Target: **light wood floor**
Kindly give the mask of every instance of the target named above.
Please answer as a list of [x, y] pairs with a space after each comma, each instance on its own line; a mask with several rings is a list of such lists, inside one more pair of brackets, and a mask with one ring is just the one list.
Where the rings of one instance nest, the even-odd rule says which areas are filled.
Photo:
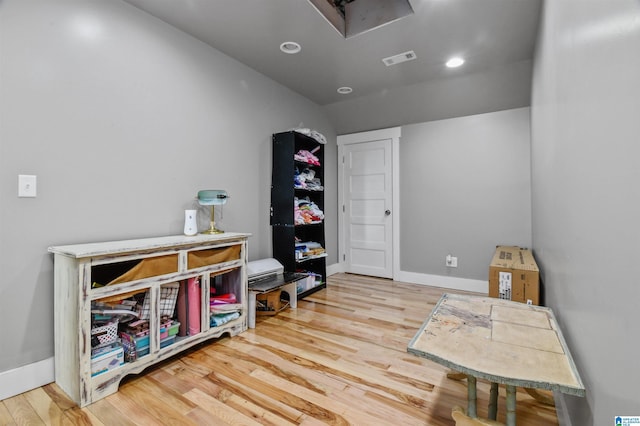
[[[222, 338], [168, 361], [122, 383], [119, 392], [82, 409], [69, 400], [54, 383], [0, 402], [0, 425], [34, 425], [38, 424], [151, 425], [294, 425], [453, 425], [451, 407], [466, 404], [466, 383], [445, 378], [447, 370], [437, 364], [406, 353], [406, 346], [443, 293], [441, 289], [355, 275], [337, 274], [330, 277], [328, 288], [298, 302], [298, 309], [285, 311], [274, 317], [260, 317], [257, 327], [233, 338]], [[542, 405], [519, 390], [517, 408], [518, 426], [558, 425], [555, 408]], [[486, 418], [489, 384], [478, 382], [479, 414]], [[504, 421], [504, 387], [500, 388], [498, 420]]]

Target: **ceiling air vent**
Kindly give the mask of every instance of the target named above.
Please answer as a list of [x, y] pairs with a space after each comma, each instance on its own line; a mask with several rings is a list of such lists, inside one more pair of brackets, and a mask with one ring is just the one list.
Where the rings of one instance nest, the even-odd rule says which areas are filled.
[[382, 59], [382, 60], [386, 66], [389, 66], [416, 59], [416, 55], [415, 52], [411, 50], [397, 55], [392, 56]]

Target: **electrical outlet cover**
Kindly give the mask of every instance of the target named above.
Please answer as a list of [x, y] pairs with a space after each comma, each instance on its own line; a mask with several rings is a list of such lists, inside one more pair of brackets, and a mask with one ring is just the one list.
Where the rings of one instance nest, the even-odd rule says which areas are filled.
[[36, 197], [37, 191], [36, 192], [37, 186], [37, 180], [35, 175], [18, 175], [18, 197]]

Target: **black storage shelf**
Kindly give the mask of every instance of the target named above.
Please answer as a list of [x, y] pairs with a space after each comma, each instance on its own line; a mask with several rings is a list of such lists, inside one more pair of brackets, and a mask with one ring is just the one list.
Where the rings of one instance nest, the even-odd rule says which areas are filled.
[[321, 190], [315, 190], [303, 188], [295, 188], [294, 187], [295, 191], [305, 193], [317, 193], [324, 192]]
[[[298, 298], [303, 298], [325, 287], [326, 283], [326, 255], [301, 259], [296, 259], [295, 252], [296, 241], [303, 242], [317, 242], [325, 249], [325, 241], [324, 220], [318, 223], [294, 224], [294, 198], [307, 198], [324, 211], [324, 190], [314, 190], [294, 187], [294, 178], [296, 170], [302, 171], [307, 168], [314, 171], [316, 177], [324, 186], [324, 146], [314, 139], [294, 131], [288, 131], [272, 135], [273, 151], [271, 198], [271, 216], [273, 257], [283, 264], [285, 271], [289, 272], [306, 271], [320, 275], [322, 284], [298, 293]], [[320, 165], [315, 165], [295, 160], [293, 156], [301, 150], [305, 150], [313, 153], [318, 158]]]
[[322, 284], [317, 286], [310, 289], [297, 294], [298, 299], [302, 299], [322, 289], [326, 288], [326, 282]]

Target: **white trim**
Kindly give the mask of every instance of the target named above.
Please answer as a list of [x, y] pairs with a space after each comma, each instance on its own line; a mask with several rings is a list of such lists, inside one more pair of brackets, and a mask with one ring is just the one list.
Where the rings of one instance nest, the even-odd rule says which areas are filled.
[[393, 194], [392, 201], [392, 278], [396, 280], [400, 270], [400, 224], [399, 220], [400, 216], [399, 142], [401, 135], [401, 127], [390, 128], [356, 133], [337, 136], [338, 154], [338, 206], [339, 210], [338, 215], [338, 262], [341, 266], [341, 272], [344, 272], [345, 246], [346, 247], [344, 225], [345, 227], [344, 210], [344, 145], [376, 141], [380, 140], [391, 139], [392, 148], [392, 190]]
[[55, 380], [54, 365], [54, 357], [50, 358], [0, 373], [0, 400], [6, 399], [22, 393], [53, 382]]
[[416, 284], [426, 285], [448, 289], [465, 291], [488, 294], [488, 281], [463, 278], [426, 274], [403, 271], [400, 271], [394, 279], [395, 281], [399, 281]]
[[368, 131], [337, 136], [337, 145], [340, 146], [348, 144], [359, 143], [387, 139], [399, 139], [401, 136], [401, 126], [392, 128]]
[[400, 168], [399, 139], [401, 135], [400, 129], [398, 126], [396, 136], [392, 138], [392, 189], [393, 193], [392, 206], [393, 211], [392, 218], [393, 235], [392, 240], [392, 277], [395, 278], [401, 272], [400, 267], [400, 180], [399, 175]]
[[342, 273], [345, 272], [344, 269], [344, 263], [339, 262], [341, 263], [337, 263], [330, 265], [328, 265], [326, 269], [327, 273], [327, 277], [338, 273]]
[[[399, 271], [397, 275], [393, 280], [412, 284], [424, 285], [447, 289], [473, 292], [488, 295], [488, 281], [454, 277], [426, 274], [403, 271]], [[345, 262], [340, 262], [327, 267], [327, 277], [339, 273], [345, 273]]]

